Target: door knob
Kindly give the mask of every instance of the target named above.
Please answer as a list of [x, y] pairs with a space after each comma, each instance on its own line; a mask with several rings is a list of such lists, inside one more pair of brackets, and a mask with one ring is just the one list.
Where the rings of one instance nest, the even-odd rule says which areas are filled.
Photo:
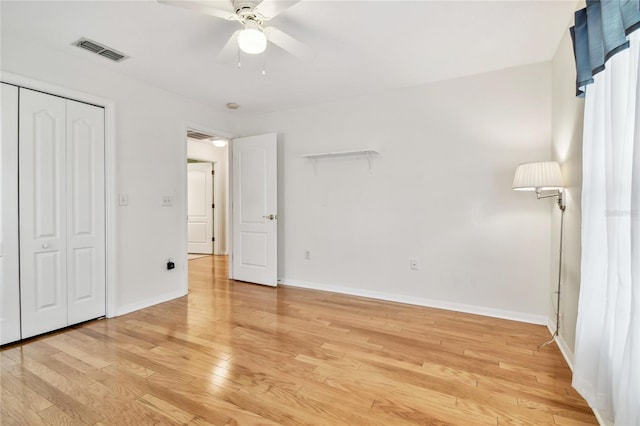
[[43, 249], [45, 249], [49, 248], [49, 244], [45, 243], [43, 243], [42, 246]]
[[271, 215], [266, 215], [262, 217], [269, 220], [275, 220], [277, 219], [277, 215], [269, 214]]

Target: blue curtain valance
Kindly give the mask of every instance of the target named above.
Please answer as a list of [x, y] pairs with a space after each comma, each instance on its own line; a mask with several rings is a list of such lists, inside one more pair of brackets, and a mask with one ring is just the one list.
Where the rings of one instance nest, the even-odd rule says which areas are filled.
[[570, 28], [573, 45], [577, 71], [576, 94], [580, 97], [584, 97], [584, 86], [593, 83], [593, 76], [604, 69], [606, 61], [612, 56], [629, 46], [626, 36], [632, 32], [640, 28], [640, 0], [587, 0], [587, 7], [575, 12], [575, 26]]

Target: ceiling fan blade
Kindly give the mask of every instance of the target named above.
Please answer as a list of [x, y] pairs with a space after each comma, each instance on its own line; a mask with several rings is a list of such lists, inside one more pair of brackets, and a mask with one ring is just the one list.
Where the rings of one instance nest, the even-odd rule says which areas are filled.
[[227, 20], [239, 20], [239, 17], [233, 12], [215, 8], [209, 6], [195, 1], [167, 0], [157, 0], [159, 3], [183, 8], [191, 10], [212, 16], [220, 18]]
[[227, 42], [219, 52], [215, 58], [223, 62], [237, 61], [238, 51], [238, 43], [237, 38], [240, 31], [239, 29], [232, 34]]
[[304, 61], [310, 61], [314, 59], [315, 53], [312, 49], [275, 27], [268, 27], [263, 30], [269, 41], [286, 51]]
[[273, 18], [299, 2], [301, 0], [263, 0], [254, 10], [264, 17], [266, 21]]

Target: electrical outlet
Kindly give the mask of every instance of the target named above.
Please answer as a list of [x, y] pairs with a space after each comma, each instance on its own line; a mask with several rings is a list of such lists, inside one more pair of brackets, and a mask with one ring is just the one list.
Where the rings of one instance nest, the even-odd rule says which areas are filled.
[[161, 205], [164, 206], [172, 206], [173, 204], [173, 196], [167, 195], [163, 196], [162, 197], [162, 201]]
[[410, 258], [410, 269], [413, 270], [417, 270], [418, 268], [417, 261], [418, 260], [414, 258]]
[[310, 250], [305, 250], [304, 254], [305, 258], [305, 260], [311, 260], [311, 257]]

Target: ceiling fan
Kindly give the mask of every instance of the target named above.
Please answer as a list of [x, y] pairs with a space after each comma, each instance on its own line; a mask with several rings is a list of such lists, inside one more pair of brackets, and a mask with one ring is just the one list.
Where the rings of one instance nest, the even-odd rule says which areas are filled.
[[242, 29], [235, 31], [221, 51], [219, 56], [230, 50], [234, 50], [238, 48], [245, 53], [254, 55], [264, 52], [268, 41], [297, 57], [304, 60], [310, 60], [313, 56], [313, 51], [302, 43], [275, 27], [263, 25], [268, 21], [286, 10], [301, 0], [286, 1], [278, 0], [230, 0], [229, 4], [232, 10], [225, 10], [213, 7], [207, 1], [157, 0], [159, 3], [188, 9], [230, 21], [237, 21], [242, 25]]

